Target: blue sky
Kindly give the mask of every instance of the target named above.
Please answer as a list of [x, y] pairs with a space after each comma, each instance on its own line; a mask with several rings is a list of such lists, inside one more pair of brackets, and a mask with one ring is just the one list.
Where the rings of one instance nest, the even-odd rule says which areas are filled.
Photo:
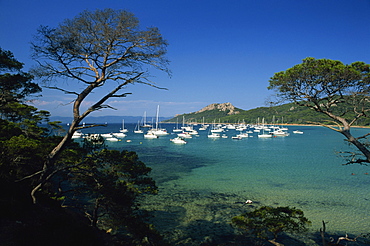
[[[65, 19], [74, 17], [82, 11], [108, 8], [128, 10], [136, 15], [142, 27], [157, 26], [169, 44], [167, 57], [171, 61], [170, 68], [172, 72], [172, 78], [163, 73], [155, 73], [153, 80], [160, 86], [169, 90], [158, 90], [142, 85], [129, 86], [126, 91], [133, 94], [125, 98], [109, 103], [119, 110], [106, 109], [95, 113], [91, 116], [113, 115], [124, 116], [141, 116], [146, 110], [148, 115], [154, 115], [157, 105], [161, 106], [160, 115], [168, 117], [178, 114], [194, 112], [212, 103], [230, 102], [235, 106], [246, 110], [263, 106], [272, 92], [267, 90], [268, 80], [277, 72], [285, 70], [299, 63], [306, 57], [325, 58], [339, 60], [348, 64], [359, 60], [370, 64], [370, 0], [257, 0], [177, 0], [173, 1], [157, 0], [77, 0], [52, 1], [0, 0], [0, 45], [3, 49], [12, 51], [17, 59], [25, 64], [25, 71], [35, 64], [30, 58], [30, 43], [40, 25], [55, 27]], [[38, 108], [50, 111], [53, 116], [72, 116], [70, 103], [73, 98], [60, 92], [44, 89], [42, 97], [33, 102]], [[64, 88], [76, 87], [76, 83], [62, 81]]]

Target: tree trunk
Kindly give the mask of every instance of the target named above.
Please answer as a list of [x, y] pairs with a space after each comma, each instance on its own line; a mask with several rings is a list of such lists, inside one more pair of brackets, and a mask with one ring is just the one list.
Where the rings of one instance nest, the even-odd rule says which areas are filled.
[[322, 244], [323, 246], [327, 246], [327, 242], [325, 238], [326, 226], [326, 224], [323, 220], [322, 222], [323, 226], [324, 227], [320, 228], [320, 233], [322, 240]]
[[330, 112], [326, 111], [320, 111], [327, 115], [333, 119], [337, 122], [339, 122], [343, 125], [343, 129], [337, 131], [344, 135], [351, 144], [353, 144], [366, 158], [366, 160], [369, 164], [370, 162], [370, 152], [365, 145], [364, 145], [350, 133], [351, 124], [347, 122], [347, 120], [346, 119], [335, 115]]
[[272, 240], [267, 240], [272, 244], [278, 246], [284, 246], [284, 244], [279, 243], [274, 240], [276, 239], [270, 239]]
[[91, 226], [96, 227], [97, 227], [98, 217], [99, 203], [99, 199], [97, 198], [95, 202], [95, 204], [92, 216], [91, 225]]
[[348, 128], [348, 130], [344, 130], [340, 132], [346, 137], [348, 141], [356, 147], [366, 158], [367, 162], [369, 162], [370, 164], [370, 152], [367, 148], [366, 146], [365, 146], [359, 141], [354, 137], [353, 137]]
[[47, 182], [53, 177], [55, 173], [57, 173], [58, 168], [54, 166], [56, 159], [65, 147], [68, 142], [70, 141], [75, 130], [79, 123], [80, 123], [81, 119], [78, 119], [73, 121], [67, 133], [64, 137], [59, 143], [49, 154], [46, 159], [44, 163], [42, 172], [39, 181], [39, 183], [32, 189], [30, 194], [33, 202], [35, 204], [37, 203], [36, 192]]

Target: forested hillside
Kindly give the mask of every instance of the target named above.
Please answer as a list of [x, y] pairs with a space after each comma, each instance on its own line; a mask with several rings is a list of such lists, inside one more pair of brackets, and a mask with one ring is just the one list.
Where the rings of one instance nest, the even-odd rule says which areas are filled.
[[[260, 123], [264, 117], [266, 123], [271, 123], [275, 117], [275, 123], [294, 124], [312, 124], [312, 122], [327, 122], [331, 120], [328, 117], [313, 110], [308, 108], [299, 106], [293, 103], [269, 107], [261, 107], [249, 110], [245, 110], [234, 107], [231, 103], [223, 103], [221, 104], [212, 104], [207, 106], [199, 111], [187, 114], [176, 115], [174, 118], [164, 121], [170, 123], [170, 122], [175, 123], [177, 122], [182, 123], [184, 118], [186, 123], [195, 122], [202, 123], [204, 118], [204, 123], [236, 123], [240, 122], [251, 123], [256, 123], [260, 118]], [[367, 117], [359, 120], [356, 125], [366, 126], [370, 125], [370, 118]], [[354, 116], [349, 113], [351, 109], [340, 108], [338, 107], [337, 111], [346, 111], [348, 116]]]

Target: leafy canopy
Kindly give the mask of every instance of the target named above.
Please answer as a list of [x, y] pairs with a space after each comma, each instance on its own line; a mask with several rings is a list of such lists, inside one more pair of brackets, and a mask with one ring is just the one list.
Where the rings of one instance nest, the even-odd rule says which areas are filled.
[[305, 58], [303, 62], [288, 69], [277, 73], [269, 80], [270, 84], [268, 89], [276, 89], [281, 97], [286, 100], [298, 102], [303, 100], [306, 101], [313, 101], [320, 99], [324, 100], [334, 97], [341, 97], [347, 95], [352, 95], [355, 93], [369, 93], [369, 65], [362, 62], [356, 62], [350, 65], [346, 65], [339, 61], [325, 59]]
[[[142, 30], [139, 27], [139, 20], [131, 13], [126, 11], [109, 9], [92, 11], [86, 11], [83, 12], [73, 19], [67, 19], [56, 28], [50, 28], [46, 26], [42, 26], [38, 31], [38, 35], [36, 40], [33, 44], [34, 58], [40, 62], [40, 66], [34, 72], [38, 75], [48, 79], [55, 76], [60, 76], [74, 79], [87, 84], [98, 83], [101, 87], [107, 80], [127, 80], [144, 73], [143, 66], [148, 65], [164, 71], [169, 72], [167, 68], [168, 60], [165, 58], [167, 42], [163, 39], [157, 28], [153, 27]], [[137, 78], [136, 82], [140, 82]]]
[[283, 232], [303, 232], [307, 229], [307, 225], [310, 225], [311, 222], [305, 217], [303, 211], [299, 209], [289, 207], [276, 207], [265, 206], [232, 218], [232, 223], [237, 227], [244, 230], [250, 231], [258, 237], [264, 239], [268, 240], [271, 234], [273, 235], [273, 239], [276, 239], [278, 235]]
[[355, 62], [349, 65], [346, 65], [339, 61], [325, 59], [305, 58], [302, 63], [294, 66], [284, 71], [276, 73], [270, 80], [270, 84], [269, 89], [276, 89], [277, 97], [284, 101], [292, 101], [299, 105], [307, 107], [327, 116], [331, 119], [324, 124], [318, 123], [342, 134], [343, 134], [348, 142], [356, 147], [360, 154], [353, 152], [346, 153], [347, 163], [370, 163], [370, 151], [366, 142], [366, 138], [369, 134], [359, 137], [355, 137], [351, 134], [350, 129], [359, 119], [367, 117], [370, 110], [370, 65], [360, 62]]
[[23, 64], [15, 59], [13, 53], [0, 48], [0, 113], [3, 119], [8, 119], [14, 122], [32, 118], [32, 114], [37, 111], [35, 108], [29, 105], [25, 104], [25, 99], [33, 95], [42, 91], [38, 84], [32, 82], [33, 78], [31, 74], [22, 72]]
[[[73, 119], [65, 136], [55, 148], [51, 151], [40, 172], [41, 176], [40, 183], [32, 190], [31, 194], [35, 203], [37, 202], [35, 194], [47, 183], [53, 174], [65, 168], [62, 162], [54, 165], [59, 155], [71, 140], [73, 133], [77, 130], [91, 126], [80, 126], [81, 121], [92, 112], [106, 108], [113, 108], [108, 103], [109, 99], [125, 97], [128, 93], [123, 92], [127, 85], [141, 83], [156, 87], [149, 79], [150, 71], [157, 69], [170, 73], [167, 67], [168, 61], [165, 57], [167, 44], [157, 28], [153, 27], [142, 30], [139, 26], [139, 21], [133, 14], [126, 11], [109, 9], [91, 11], [84, 11], [72, 19], [67, 19], [55, 28], [44, 26], [38, 29], [38, 34], [32, 44], [33, 58], [38, 62], [39, 66], [33, 70], [34, 74], [49, 83], [56, 78], [63, 78], [74, 83], [79, 83], [79, 86], [72, 86], [66, 89], [61, 84], [49, 87], [75, 96], [73, 107]], [[85, 99], [94, 93], [101, 96], [94, 97], [93, 102], [87, 108], [83, 107]]]

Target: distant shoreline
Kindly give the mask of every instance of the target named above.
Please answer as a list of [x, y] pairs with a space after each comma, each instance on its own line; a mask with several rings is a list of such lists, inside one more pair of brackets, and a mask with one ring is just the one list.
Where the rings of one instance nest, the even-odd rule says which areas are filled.
[[[325, 127], [325, 126], [317, 124], [295, 124], [285, 123], [283, 124], [277, 124], [276, 125], [283, 126], [320, 126]], [[351, 128], [370, 128], [370, 126], [351, 126]], [[179, 122], [160, 122], [160, 124], [176, 124]], [[232, 124], [238, 124], [236, 123], [216, 123], [219, 124], [229, 125]], [[192, 123], [187, 123], [190, 124], [202, 124], [204, 123], [190, 122]], [[205, 122], [204, 124], [211, 125], [215, 123], [207, 123]], [[267, 126], [275, 125], [276, 124], [265, 124]]]

